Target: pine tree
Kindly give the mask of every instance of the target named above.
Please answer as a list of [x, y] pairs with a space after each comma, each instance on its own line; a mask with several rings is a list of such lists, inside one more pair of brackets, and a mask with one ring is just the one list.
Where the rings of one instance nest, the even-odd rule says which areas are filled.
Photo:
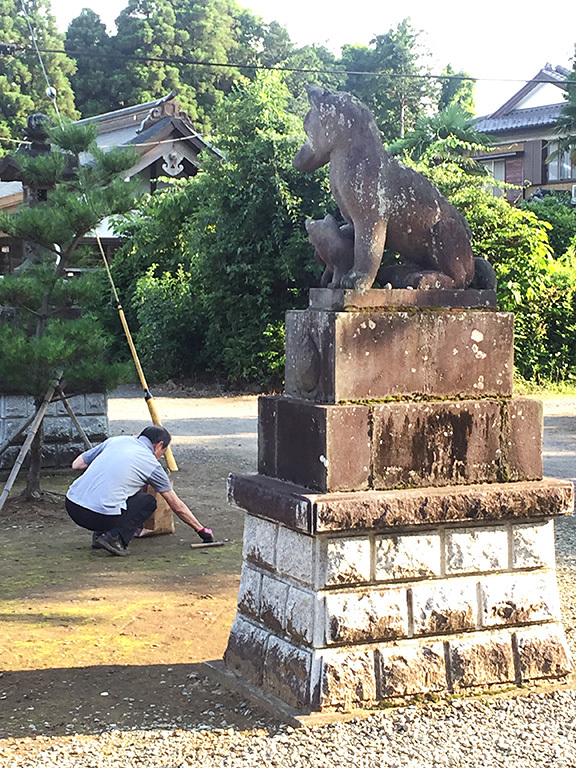
[[[108, 215], [126, 212], [134, 205], [135, 183], [124, 182], [125, 171], [136, 162], [132, 152], [118, 149], [105, 154], [95, 148], [95, 127], [72, 124], [47, 131], [53, 147], [51, 152], [34, 156], [24, 151], [15, 152], [24, 185], [35, 193], [42, 189], [44, 194], [29, 196], [41, 198], [39, 202], [22, 208], [14, 214], [0, 214], [0, 230], [34, 245], [33, 258], [18, 272], [0, 280], [0, 304], [16, 309], [14, 321], [0, 323], [0, 379], [6, 391], [33, 396], [37, 411], [51, 382], [62, 373], [62, 380], [69, 390], [80, 392], [92, 389], [100, 390], [117, 381], [119, 367], [109, 364], [108, 353], [109, 340], [102, 331], [96, 315], [87, 311], [71, 320], [66, 318], [74, 308], [89, 304], [92, 289], [91, 276], [70, 280], [65, 273], [78, 257], [80, 241]], [[42, 438], [40, 430], [33, 444], [26, 494], [38, 492]], [[92, 161], [81, 166], [79, 157], [90, 152]]]

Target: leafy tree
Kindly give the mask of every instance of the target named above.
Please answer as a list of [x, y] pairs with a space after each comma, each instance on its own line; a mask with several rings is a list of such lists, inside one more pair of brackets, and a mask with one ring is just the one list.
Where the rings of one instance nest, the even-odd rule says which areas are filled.
[[470, 170], [482, 171], [481, 165], [472, 159], [472, 152], [481, 148], [485, 148], [490, 142], [489, 137], [476, 130], [468, 114], [458, 104], [454, 103], [437, 114], [418, 118], [415, 127], [402, 138], [395, 141], [388, 148], [389, 152], [394, 155], [404, 153], [414, 160], [419, 160], [426, 154], [429, 159], [443, 160], [449, 158], [454, 159], [458, 157], [461, 164], [467, 159], [471, 161], [467, 163]]
[[90, 116], [113, 110], [119, 106], [110, 87], [110, 79], [114, 71], [118, 66], [118, 62], [113, 56], [112, 42], [105, 25], [93, 10], [84, 8], [78, 16], [69, 23], [65, 39], [65, 49], [69, 56], [76, 60], [76, 70], [71, 77], [71, 82], [74, 92], [77, 106], [83, 117]]
[[498, 278], [498, 302], [502, 310], [515, 312], [515, 365], [525, 379], [540, 381], [576, 378], [576, 347], [574, 340], [576, 329], [576, 279], [570, 255], [554, 262], [548, 236], [551, 231], [551, 225], [540, 219], [531, 211], [512, 207], [503, 197], [494, 197], [485, 187], [482, 177], [471, 175], [454, 163], [430, 163], [425, 159], [415, 167], [433, 181], [467, 219], [472, 232], [472, 243], [475, 254], [486, 257], [495, 268]]
[[[102, 331], [95, 315], [87, 313], [71, 321], [64, 319], [71, 309], [90, 302], [91, 289], [89, 277], [71, 281], [66, 278], [66, 270], [74, 263], [82, 238], [99, 224], [107, 215], [129, 211], [134, 202], [135, 184], [123, 182], [125, 171], [136, 162], [132, 152], [117, 150], [104, 154], [95, 147], [95, 127], [71, 124], [48, 131], [54, 151], [35, 156], [19, 151], [15, 156], [21, 168], [23, 182], [28, 188], [46, 190], [45, 200], [11, 214], [0, 214], [0, 229], [15, 237], [35, 244], [34, 259], [24, 268], [0, 281], [0, 304], [16, 308], [16, 321], [0, 324], [0, 379], [7, 390], [33, 396], [38, 410], [51, 382], [61, 370], [65, 385], [75, 391], [83, 391], [86, 387], [99, 389], [117, 381], [119, 369], [109, 364], [108, 355], [109, 340]], [[32, 445], [31, 464], [26, 492], [30, 494], [38, 490], [42, 437], [40, 430]], [[80, 165], [80, 156], [89, 152], [93, 160], [87, 165]]]
[[401, 137], [413, 126], [427, 104], [437, 100], [436, 85], [425, 76], [430, 73], [424, 63], [426, 52], [422, 50], [419, 40], [420, 34], [413, 29], [407, 18], [387, 33], [375, 37], [369, 46], [343, 46], [341, 62], [346, 70], [371, 72], [373, 76], [349, 75], [346, 80], [345, 90], [352, 92], [371, 109], [386, 141]]
[[[47, 83], [33, 46], [29, 27], [21, 2], [17, 0], [0, 0], [0, 41], [15, 44], [14, 53], [0, 55], [0, 131], [4, 137], [22, 138], [22, 127], [26, 122], [26, 117], [33, 112], [42, 112], [54, 116], [53, 102], [46, 94]], [[56, 89], [58, 109], [63, 116], [77, 117], [74, 105], [74, 98], [69, 79], [74, 70], [74, 63], [64, 54], [43, 52], [43, 61], [51, 86]], [[57, 50], [63, 47], [62, 36], [58, 33], [55, 19], [50, 12], [49, 0], [26, 0], [25, 5], [39, 48]]]
[[[570, 82], [567, 87], [566, 97], [566, 103], [556, 123], [556, 131], [559, 137], [558, 142], [558, 150], [560, 153], [569, 152], [573, 166], [576, 165], [576, 59], [575, 57], [572, 70], [568, 79]], [[576, 53], [576, 44], [575, 46], [575, 55]]]
[[440, 113], [453, 105], [457, 105], [469, 118], [475, 115], [475, 81], [468, 79], [468, 74], [462, 71], [456, 72], [449, 63], [443, 71], [440, 80], [441, 91], [438, 103], [438, 109]]
[[[205, 158], [202, 172], [185, 184], [174, 185], [155, 196], [144, 205], [144, 216], [132, 221], [125, 235], [132, 235], [115, 260], [115, 274], [135, 280], [134, 267], [141, 256], [148, 271], [144, 278], [123, 288], [134, 298], [140, 320], [147, 319], [148, 330], [143, 325], [136, 338], [151, 350], [147, 340], [150, 326], [163, 333], [159, 319], [151, 318], [150, 302], [167, 290], [173, 279], [177, 279], [178, 309], [164, 308], [174, 320], [173, 328], [188, 327], [186, 353], [176, 332], [163, 337], [166, 356], [179, 356], [179, 369], [186, 359], [187, 375], [207, 372], [234, 382], [256, 382], [267, 387], [281, 383], [284, 351], [283, 321], [286, 309], [306, 305], [307, 289], [318, 281], [319, 270], [312, 257], [312, 249], [306, 239], [304, 218], [323, 216], [330, 203], [326, 176], [308, 177], [292, 169], [292, 159], [303, 138], [301, 120], [285, 111], [290, 96], [278, 73], [261, 74], [228, 96], [216, 118], [221, 134], [218, 143], [224, 157]], [[191, 309], [185, 299], [185, 284], [192, 293]]]
[[529, 202], [521, 202], [519, 207], [531, 211], [541, 220], [548, 222], [551, 226], [549, 233], [550, 244], [556, 257], [560, 257], [566, 253], [572, 240], [576, 234], [576, 207], [571, 204], [570, 192], [559, 191], [551, 192], [540, 198], [533, 197]]

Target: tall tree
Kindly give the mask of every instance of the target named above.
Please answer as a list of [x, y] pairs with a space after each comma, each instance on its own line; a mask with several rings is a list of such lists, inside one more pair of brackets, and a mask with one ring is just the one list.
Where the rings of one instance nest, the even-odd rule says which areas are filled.
[[428, 104], [437, 101], [437, 88], [434, 82], [427, 77], [430, 73], [425, 61], [427, 53], [420, 44], [420, 33], [413, 29], [407, 18], [387, 33], [374, 37], [369, 46], [344, 46], [342, 53], [342, 62], [347, 70], [371, 73], [366, 75], [348, 75], [345, 87], [367, 105], [372, 111], [385, 139], [389, 141], [402, 136], [413, 126]]
[[449, 63], [443, 71], [440, 80], [441, 91], [438, 103], [438, 110], [442, 111], [453, 105], [457, 105], [460, 109], [471, 117], [475, 115], [475, 83], [464, 71], [456, 72]]
[[[22, 138], [22, 127], [26, 122], [26, 116], [33, 112], [43, 112], [49, 115], [55, 115], [53, 102], [46, 94], [47, 83], [32, 40], [30, 26], [40, 49], [63, 49], [63, 39], [57, 29], [55, 18], [51, 13], [49, 0], [0, 0], [0, 40], [4, 43], [14, 44], [13, 52], [0, 54], [0, 131], [3, 136]], [[45, 50], [42, 54], [43, 61], [51, 86], [56, 89], [58, 108], [61, 114], [71, 117], [77, 117], [69, 77], [74, 71], [74, 62], [62, 53], [49, 53]]]
[[76, 107], [80, 110], [82, 117], [87, 117], [116, 109], [118, 105], [110, 87], [111, 76], [120, 63], [113, 57], [112, 42], [105, 25], [93, 10], [84, 8], [78, 16], [69, 23], [65, 39], [65, 50], [76, 63], [76, 71], [70, 78], [76, 101]]

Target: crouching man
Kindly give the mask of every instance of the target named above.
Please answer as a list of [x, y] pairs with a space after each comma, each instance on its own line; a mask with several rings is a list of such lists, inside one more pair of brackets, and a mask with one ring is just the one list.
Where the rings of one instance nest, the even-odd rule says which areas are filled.
[[214, 541], [212, 531], [202, 525], [173, 490], [169, 479], [159, 460], [165, 453], [172, 437], [164, 427], [150, 426], [144, 429], [138, 437], [123, 436], [113, 437], [78, 456], [72, 463], [72, 469], [86, 471], [73, 482], [68, 491], [65, 502], [67, 513], [76, 524], [93, 532], [92, 543], [93, 548], [103, 548], [113, 555], [124, 556], [129, 554], [128, 545], [135, 533], [153, 513], [156, 507], [156, 499], [152, 494], [140, 492], [143, 487], [149, 484], [164, 498], [172, 510], [181, 520], [194, 529], [202, 540], [207, 543]]

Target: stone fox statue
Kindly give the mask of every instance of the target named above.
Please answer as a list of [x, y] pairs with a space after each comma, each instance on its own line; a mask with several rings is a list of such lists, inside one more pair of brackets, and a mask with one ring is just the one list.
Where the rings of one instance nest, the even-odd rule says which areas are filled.
[[293, 160], [294, 168], [304, 172], [312, 172], [330, 162], [331, 191], [346, 222], [353, 227], [353, 263], [336, 282], [333, 278], [329, 286], [365, 291], [371, 287], [378, 273], [385, 247], [399, 252], [403, 266], [385, 269], [378, 279], [397, 287], [465, 289], [473, 280], [475, 267], [468, 226], [464, 218], [427, 179], [393, 159], [384, 150], [376, 123], [367, 107], [348, 93], [332, 92], [316, 86], [306, 86], [311, 106], [303, 122], [307, 139]]

